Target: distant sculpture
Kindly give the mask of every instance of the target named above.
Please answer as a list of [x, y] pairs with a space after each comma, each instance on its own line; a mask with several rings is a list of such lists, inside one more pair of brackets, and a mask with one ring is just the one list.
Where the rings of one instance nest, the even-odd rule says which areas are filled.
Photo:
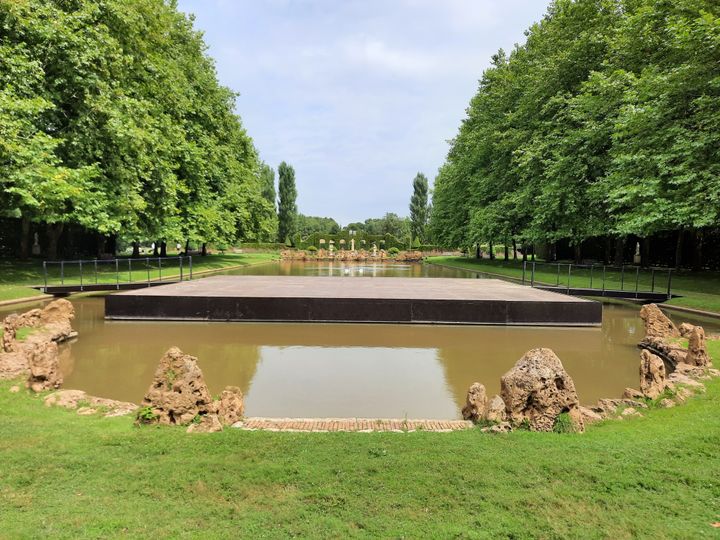
[[634, 260], [634, 264], [639, 264], [641, 263], [640, 244], [638, 241], [636, 244], [636, 249], [633, 260]]

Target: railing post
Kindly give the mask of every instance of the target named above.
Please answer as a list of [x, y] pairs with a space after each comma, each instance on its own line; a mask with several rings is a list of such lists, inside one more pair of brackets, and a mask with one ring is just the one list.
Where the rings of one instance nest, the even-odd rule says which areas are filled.
[[115, 260], [116, 274], [116, 289], [119, 290], [119, 259], [116, 258]]
[[560, 277], [560, 265], [561, 264], [557, 263], [557, 274], [556, 287], [559, 287]]
[[588, 288], [592, 289], [593, 287], [593, 272], [594, 266], [595, 265], [591, 264], [590, 269], [590, 287]]
[[667, 293], [667, 299], [669, 300], [672, 298], [671, 291], [672, 271], [672, 268], [670, 268], [668, 272], [668, 276]]
[[79, 260], [79, 264], [80, 282], [80, 288], [81, 292], [84, 290], [83, 285], [83, 273], [82, 260]]
[[606, 295], [605, 294], [606, 284], [606, 265], [603, 265], [602, 280], [602, 296]]
[[534, 287], [535, 275], [535, 271], [536, 263], [534, 260], [532, 264], [531, 283], [531, 287]]
[[526, 261], [523, 261], [522, 278], [522, 284], [525, 285], [526, 263], [527, 265]]
[[189, 256], [189, 279], [192, 280], [192, 256]]
[[95, 284], [98, 284], [98, 272], [97, 259], [95, 259], [94, 262], [94, 268], [95, 280]]
[[183, 257], [181, 256], [179, 256], [179, 260], [180, 278], [180, 282], [184, 281], [183, 280]]
[[48, 279], [47, 274], [47, 262], [45, 261], [43, 261], [43, 271], [44, 277], [45, 291], [42, 292], [46, 292], [47, 288]]
[[150, 284], [150, 273], [149, 258], [146, 258], [147, 277], [147, 285], [149, 288]]
[[128, 284], [132, 282], [132, 272], [131, 263], [132, 259], [130, 258], [128, 258], [129, 274]]
[[655, 270], [653, 267], [651, 270], [651, 292], [654, 292], [655, 284]]
[[621, 289], [619, 290], [623, 291], [624, 289], [624, 263], [621, 267]]
[[61, 261], [61, 285], [64, 285], [64, 261]]
[[162, 262], [161, 258], [158, 258], [158, 263], [159, 277], [159, 281], [162, 282]]
[[637, 266], [636, 269], [636, 280], [635, 293], [635, 297], [638, 298], [639, 282], [639, 276], [640, 266]]
[[571, 272], [572, 264], [568, 264], [568, 273], [567, 290], [567, 294], [570, 294], [570, 288]]

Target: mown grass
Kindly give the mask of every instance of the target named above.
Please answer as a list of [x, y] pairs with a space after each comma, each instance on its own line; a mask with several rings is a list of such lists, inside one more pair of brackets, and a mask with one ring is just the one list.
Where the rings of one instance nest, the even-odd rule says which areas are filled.
[[[138, 259], [122, 258], [119, 267], [119, 275], [116, 275], [115, 263], [98, 261], [97, 272], [94, 263], [84, 264], [83, 271], [83, 282], [87, 284], [92, 283], [115, 283], [118, 278], [120, 282], [155, 280], [159, 278], [171, 279], [180, 275], [179, 263], [169, 259], [162, 262], [162, 270], [157, 258], [148, 258], [142, 257]], [[44, 284], [43, 267], [40, 261], [5, 260], [0, 260], [0, 301], [37, 296], [41, 294], [30, 286]], [[207, 255], [206, 257], [194, 256], [192, 260], [193, 274], [203, 272], [266, 262], [277, 258], [276, 253], [247, 253], [241, 254], [227, 253]], [[62, 282], [66, 284], [78, 284], [81, 278], [78, 265], [64, 265]], [[61, 284], [59, 264], [49, 264], [48, 269], [48, 284]], [[183, 275], [188, 276], [189, 269], [186, 260], [183, 267]]]
[[[720, 313], [720, 272], [702, 272], [680, 271], [673, 273], [671, 283], [672, 293], [681, 296], [666, 302], [669, 304]], [[522, 279], [522, 261], [495, 259], [495, 260], [439, 256], [427, 258], [427, 262]], [[568, 286], [567, 265], [561, 265], [559, 274], [555, 264], [537, 263], [535, 274], [535, 281], [542, 284]], [[628, 269], [622, 277], [618, 269], [613, 270], [607, 269], [605, 277], [606, 289], [623, 289], [634, 291], [636, 286], [636, 273]], [[590, 268], [579, 269], [573, 268], [569, 283], [573, 287], [587, 287], [591, 286]], [[640, 291], [651, 290], [653, 277], [651, 272], [644, 270], [639, 273], [638, 286]], [[664, 292], [667, 288], [667, 271], [656, 271], [654, 291]], [[602, 264], [593, 269], [592, 284], [593, 288], [602, 288]], [[526, 281], [530, 280], [529, 269], [526, 273]], [[530, 269], [531, 262], [527, 262]]]
[[[2, 430], [0, 441], [0, 536], [9, 538], [42, 537], [62, 538], [113, 537], [279, 538], [294, 537], [571, 538], [717, 538], [713, 523], [720, 522], [720, 379], [708, 383], [708, 392], [672, 409], [649, 409], [643, 418], [610, 421], [590, 427], [584, 435], [520, 432], [493, 436], [474, 430], [452, 433], [403, 433], [343, 434], [247, 432], [230, 429], [218, 434], [189, 435], [175, 428], [134, 427], [130, 418], [81, 417], [67, 410], [44, 408], [41, 396], [8, 393], [9, 383], [0, 383]], [[712, 355], [720, 360], [720, 342], [711, 341]]]

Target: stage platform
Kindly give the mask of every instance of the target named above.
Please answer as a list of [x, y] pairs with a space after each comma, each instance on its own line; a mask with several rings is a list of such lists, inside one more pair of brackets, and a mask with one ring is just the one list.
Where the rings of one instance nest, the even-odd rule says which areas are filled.
[[448, 324], [536, 325], [590, 326], [602, 324], [602, 305], [597, 302], [542, 290], [494, 279], [398, 278], [367, 277], [219, 276], [202, 279], [107, 295], [105, 310], [106, 318], [116, 320], [187, 320], [210, 321], [305, 322], [326, 322]]

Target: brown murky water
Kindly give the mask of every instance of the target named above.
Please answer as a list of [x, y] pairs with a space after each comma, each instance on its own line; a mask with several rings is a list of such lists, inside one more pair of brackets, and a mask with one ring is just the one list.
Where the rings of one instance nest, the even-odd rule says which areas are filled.
[[[246, 414], [251, 416], [292, 417], [379, 417], [458, 418], [469, 385], [475, 381], [483, 382], [491, 395], [499, 391], [499, 379], [527, 350], [536, 347], [552, 347], [575, 382], [582, 401], [588, 404], [602, 397], [619, 396], [627, 385], [637, 387], [639, 353], [635, 346], [644, 332], [636, 307], [622, 304], [605, 304], [602, 328], [502, 327], [320, 324], [161, 322], [134, 322], [104, 321], [104, 299], [100, 297], [71, 298], [78, 314], [75, 323], [80, 338], [67, 346], [63, 362], [66, 388], [78, 388], [103, 397], [139, 402], [152, 379], [158, 360], [173, 344], [197, 357], [212, 393], [219, 393], [225, 385], [238, 385], [246, 395]], [[380, 275], [470, 277], [466, 272], [419, 265], [404, 265], [393, 267], [292, 262], [244, 269], [243, 273], [346, 275]], [[712, 331], [719, 329], [704, 321], [705, 327]]]

